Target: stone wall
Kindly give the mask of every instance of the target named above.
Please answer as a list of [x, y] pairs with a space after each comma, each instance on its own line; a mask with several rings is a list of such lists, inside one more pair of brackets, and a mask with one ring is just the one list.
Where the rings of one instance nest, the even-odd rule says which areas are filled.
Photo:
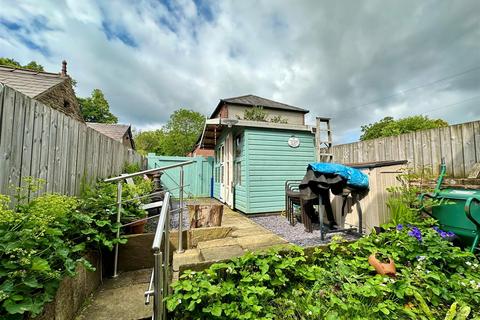
[[92, 252], [92, 253], [87, 254], [85, 258], [97, 269], [93, 272], [87, 271], [83, 266], [79, 265], [77, 269], [77, 274], [74, 278], [67, 277], [62, 280], [58, 289], [54, 300], [45, 306], [43, 314], [31, 320], [73, 320], [75, 316], [91, 293], [98, 287], [102, 280], [101, 271], [102, 273], [102, 268], [100, 254]]
[[75, 95], [70, 79], [66, 77], [66, 80], [55, 86], [51, 88], [45, 92], [35, 97], [34, 99], [39, 101], [74, 118], [75, 119], [84, 122], [83, 118], [80, 112], [80, 107]]

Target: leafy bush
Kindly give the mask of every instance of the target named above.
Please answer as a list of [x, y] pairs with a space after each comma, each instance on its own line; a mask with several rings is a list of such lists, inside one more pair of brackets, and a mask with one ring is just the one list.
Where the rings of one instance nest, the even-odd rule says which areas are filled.
[[[93, 243], [101, 247], [105, 247], [112, 249], [117, 242], [122, 243], [126, 242], [125, 238], [116, 239], [116, 232], [119, 224], [116, 222], [118, 209], [117, 202], [117, 188], [116, 184], [103, 182], [99, 182], [94, 186], [85, 188], [81, 196], [81, 202], [79, 220], [90, 225], [90, 227], [83, 230], [83, 235], [87, 242]], [[149, 199], [148, 198], [136, 199], [140, 196], [150, 193], [153, 187], [152, 182], [140, 178], [136, 180], [135, 185], [124, 184], [122, 190], [122, 208], [121, 223], [128, 223], [146, 217], [146, 211], [140, 208], [141, 204]]]
[[[18, 202], [14, 209], [9, 209], [10, 198], [0, 194], [0, 319], [24, 319], [24, 314], [37, 315], [42, 311], [43, 305], [53, 299], [61, 279], [66, 275], [73, 276], [78, 262], [82, 262], [87, 268], [91, 268], [90, 264], [82, 258], [82, 253], [85, 248], [85, 244], [74, 237], [77, 232], [71, 222], [76, 218], [76, 213], [79, 203], [76, 198], [55, 194], [45, 194], [29, 202], [25, 201]], [[29, 183], [20, 194], [27, 190], [34, 190]], [[16, 198], [23, 199], [23, 195]]]
[[[27, 316], [35, 316], [41, 312], [45, 303], [52, 301], [61, 280], [65, 276], [74, 276], [77, 265], [81, 263], [92, 271], [92, 266], [82, 257], [88, 248], [106, 248], [111, 250], [116, 243], [126, 243], [126, 238], [115, 239], [118, 224], [116, 222], [116, 185], [101, 182], [93, 187], [86, 188], [81, 199], [57, 194], [44, 194], [32, 200], [28, 198], [43, 186], [43, 181], [28, 178], [23, 181], [22, 187], [16, 188], [16, 195], [13, 203], [8, 196], [0, 195], [0, 319], [23, 319]], [[145, 211], [139, 208], [140, 200], [126, 201], [123, 211], [123, 223], [145, 216]], [[135, 186], [125, 186], [123, 196], [125, 200], [150, 192], [152, 186], [150, 182], [139, 179]]]
[[[307, 258], [301, 249], [281, 252], [275, 251], [257, 254], [250, 253], [226, 263], [215, 264], [203, 272], [185, 272], [179, 281], [173, 284], [173, 293], [167, 299], [167, 306], [175, 319], [398, 319], [441, 319], [446, 317], [464, 319], [468, 316], [479, 317], [480, 311], [477, 307], [480, 302], [480, 263], [472, 254], [452, 245], [447, 239], [449, 235], [433, 227], [433, 220], [429, 220], [415, 227], [399, 226], [384, 233], [367, 235], [354, 243], [346, 244], [334, 241], [326, 251], [317, 250], [311, 258]], [[396, 277], [377, 275], [366, 259], [374, 252], [380, 260], [391, 256], [395, 262], [397, 271]]]

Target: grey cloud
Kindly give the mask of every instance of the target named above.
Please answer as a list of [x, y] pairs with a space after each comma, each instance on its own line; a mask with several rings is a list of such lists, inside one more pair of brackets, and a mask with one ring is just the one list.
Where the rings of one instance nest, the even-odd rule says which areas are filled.
[[[154, 127], [166, 122], [171, 112], [180, 107], [188, 107], [209, 115], [220, 98], [251, 93], [311, 109], [310, 120], [315, 115], [332, 116], [337, 142], [350, 141], [358, 137], [360, 126], [389, 115], [399, 117], [421, 113], [471, 97], [480, 95], [480, 70], [431, 86], [382, 100], [380, 98], [480, 65], [480, 2], [475, 0], [451, 2], [429, 1], [252, 1], [205, 1], [202, 8], [197, 8], [192, 1], [180, 1], [170, 8], [156, 1], [144, 1], [136, 3], [115, 1], [98, 3], [94, 1], [68, 2], [59, 7], [56, 2], [17, 2], [0, 0], [0, 7], [16, 7], [8, 15], [17, 22], [28, 21], [37, 16], [44, 16], [53, 30], [38, 30], [34, 37], [50, 50], [52, 56], [46, 57], [16, 41], [0, 25], [0, 43], [10, 43], [0, 48], [0, 56], [10, 56], [27, 60], [34, 59], [55, 72], [63, 58], [68, 59], [70, 74], [79, 81], [77, 90], [80, 95], [88, 95], [93, 88], [101, 88], [109, 99], [113, 110], [122, 121], [134, 124], [137, 128]], [[432, 117], [441, 117], [451, 122], [469, 121], [480, 117], [480, 99], [430, 112]], [[102, 29], [102, 21], [107, 21], [130, 36], [137, 46], [132, 47], [113, 37], [109, 39]], [[358, 108], [371, 101], [377, 102]]]

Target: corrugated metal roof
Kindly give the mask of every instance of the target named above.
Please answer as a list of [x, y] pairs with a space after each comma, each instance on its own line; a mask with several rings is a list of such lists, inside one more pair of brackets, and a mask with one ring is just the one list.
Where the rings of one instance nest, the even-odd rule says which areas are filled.
[[118, 124], [110, 124], [100, 123], [86, 122], [87, 126], [113, 139], [122, 143], [123, 137], [130, 127], [130, 125]]
[[293, 111], [297, 111], [305, 113], [308, 113], [309, 111], [305, 109], [293, 106], [275, 101], [250, 94], [251, 95], [246, 95], [237, 97], [222, 99], [220, 100], [227, 103], [238, 104], [242, 105], [255, 106], [259, 106], [274, 109], [288, 110]]
[[68, 78], [63, 77], [59, 74], [45, 72], [41, 72], [23, 69], [19, 69], [2, 66], [0, 66], [0, 83], [7, 85], [17, 90], [31, 98], [34, 98], [46, 91], [50, 88], [66, 80]]

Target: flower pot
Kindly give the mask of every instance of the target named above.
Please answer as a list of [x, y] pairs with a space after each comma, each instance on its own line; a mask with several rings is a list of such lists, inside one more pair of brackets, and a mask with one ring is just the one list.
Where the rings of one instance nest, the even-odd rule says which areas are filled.
[[134, 223], [129, 226], [129, 234], [140, 234], [144, 233], [144, 232], [146, 221], [139, 221]]

